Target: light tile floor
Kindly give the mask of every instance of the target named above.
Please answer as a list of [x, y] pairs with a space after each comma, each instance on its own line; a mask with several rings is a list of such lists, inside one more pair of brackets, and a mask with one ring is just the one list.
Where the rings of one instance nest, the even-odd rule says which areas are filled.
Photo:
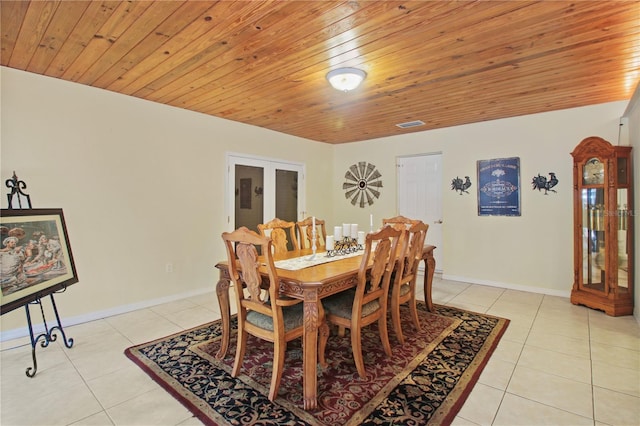
[[[435, 276], [433, 298], [434, 302], [509, 318], [511, 324], [453, 424], [462, 425], [640, 425], [640, 326], [632, 316], [612, 318], [598, 311], [571, 305], [568, 299], [531, 293], [443, 280]], [[3, 343], [1, 347], [0, 425], [18, 425], [199, 425], [200, 421], [123, 355], [124, 348], [220, 318], [214, 291], [209, 294], [66, 328], [67, 337], [74, 338], [74, 346], [67, 350], [59, 339], [47, 348], [37, 348], [38, 371], [34, 379], [26, 378], [25, 369], [31, 365], [31, 348], [27, 338]]]

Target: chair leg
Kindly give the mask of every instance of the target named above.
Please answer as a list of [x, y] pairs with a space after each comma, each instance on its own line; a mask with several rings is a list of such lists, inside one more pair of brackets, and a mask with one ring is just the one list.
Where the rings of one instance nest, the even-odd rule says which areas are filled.
[[381, 316], [378, 321], [379, 331], [381, 341], [386, 355], [390, 357], [392, 356], [392, 353], [389, 340], [388, 334], [387, 321], [387, 316], [385, 312], [385, 315]]
[[232, 371], [232, 377], [237, 377], [240, 371], [243, 360], [245, 354], [247, 338], [248, 338], [248, 333], [244, 330], [242, 331], [238, 330], [238, 334], [236, 346], [236, 354], [234, 364]]
[[400, 309], [399, 296], [399, 290], [397, 287], [393, 289], [392, 297], [390, 302], [391, 308], [390, 307], [393, 326], [396, 337], [400, 344], [404, 344], [404, 338], [401, 325]]
[[366, 374], [362, 352], [361, 341], [361, 331], [360, 327], [350, 328], [352, 350], [355, 364], [358, 373], [361, 378], [366, 378]]
[[272, 378], [269, 391], [269, 400], [274, 401], [277, 396], [284, 367], [285, 355], [287, 343], [283, 341], [274, 341], [274, 356], [273, 363]]
[[420, 322], [417, 309], [417, 304], [415, 295], [415, 291], [414, 291], [410, 300], [409, 301], [409, 305], [414, 326], [415, 326], [416, 330], [420, 330], [421, 328]]

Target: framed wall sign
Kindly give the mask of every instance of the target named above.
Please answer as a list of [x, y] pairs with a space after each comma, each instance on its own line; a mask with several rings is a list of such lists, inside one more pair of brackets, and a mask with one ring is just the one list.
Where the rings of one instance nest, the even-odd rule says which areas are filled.
[[1, 209], [0, 230], [2, 247], [0, 249], [0, 309], [3, 314], [62, 289], [78, 281], [67, 233], [62, 209]]
[[480, 160], [477, 162], [478, 184], [478, 216], [521, 216], [520, 203], [520, 170], [519, 157], [485, 160]]

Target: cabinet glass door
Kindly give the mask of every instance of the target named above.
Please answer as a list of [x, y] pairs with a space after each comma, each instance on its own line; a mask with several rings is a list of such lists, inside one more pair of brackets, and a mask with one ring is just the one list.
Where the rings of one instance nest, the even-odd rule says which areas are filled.
[[629, 217], [628, 204], [628, 197], [629, 191], [625, 188], [617, 190], [618, 196], [617, 227], [618, 257], [617, 261], [618, 275], [618, 293], [629, 293], [629, 252], [631, 242], [629, 238], [628, 221]]
[[593, 290], [604, 291], [605, 275], [605, 233], [604, 188], [584, 188], [582, 192], [582, 252], [583, 258], [582, 287]]

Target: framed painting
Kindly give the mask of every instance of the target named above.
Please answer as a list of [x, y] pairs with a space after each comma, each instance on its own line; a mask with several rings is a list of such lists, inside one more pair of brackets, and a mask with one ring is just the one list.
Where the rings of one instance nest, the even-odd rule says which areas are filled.
[[478, 216], [521, 216], [520, 201], [520, 166], [519, 157], [485, 160], [480, 160], [477, 162], [478, 184]]
[[0, 314], [5, 313], [57, 291], [61, 290], [78, 281], [62, 209], [1, 209], [0, 230], [2, 247], [0, 249]]

